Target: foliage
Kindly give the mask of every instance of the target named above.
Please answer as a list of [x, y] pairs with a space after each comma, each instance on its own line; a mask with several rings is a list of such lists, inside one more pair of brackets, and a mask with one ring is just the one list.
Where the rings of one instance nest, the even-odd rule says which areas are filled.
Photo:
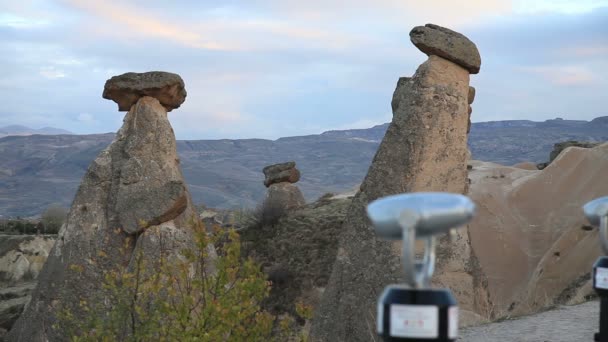
[[65, 221], [67, 214], [67, 210], [64, 208], [56, 204], [52, 204], [44, 211], [41, 217], [41, 221], [42, 225], [43, 233], [57, 234]]
[[286, 215], [287, 211], [285, 207], [280, 203], [273, 201], [262, 201], [247, 217], [247, 229], [254, 228], [268, 227], [275, 226], [279, 221], [282, 218]]
[[[239, 235], [233, 230], [222, 231], [218, 228], [211, 234], [206, 233], [200, 224], [195, 230], [196, 248], [184, 250], [177, 254], [164, 251], [152, 262], [150, 256], [135, 255], [130, 268], [117, 268], [103, 273], [104, 300], [97, 300], [98, 305], [81, 300], [80, 307], [86, 317], [77, 317], [67, 309], [60, 316], [60, 325], [54, 327], [67, 332], [73, 341], [267, 341], [275, 337], [281, 340], [273, 330], [275, 318], [260, 307], [261, 301], [269, 295], [270, 287], [259, 267], [251, 259], [242, 260]], [[83, 272], [76, 265], [73, 272]], [[212, 246], [217, 246], [217, 253], [213, 252]]]
[[33, 221], [17, 218], [19, 219], [10, 219], [0, 220], [0, 231], [6, 234], [36, 234], [41, 232], [41, 225]]

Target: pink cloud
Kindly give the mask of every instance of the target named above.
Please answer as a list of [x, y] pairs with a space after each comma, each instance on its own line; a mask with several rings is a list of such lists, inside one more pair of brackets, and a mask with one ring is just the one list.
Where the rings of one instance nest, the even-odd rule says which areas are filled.
[[139, 34], [144, 36], [164, 39], [176, 42], [192, 48], [199, 48], [211, 50], [232, 50], [236, 47], [227, 46], [217, 41], [205, 37], [198, 32], [191, 30], [184, 26], [166, 21], [156, 17], [142, 9], [119, 3], [113, 3], [103, 0], [89, 0], [85, 1], [71, 0], [64, 0], [73, 7], [87, 12], [93, 15], [115, 23], [121, 34], [128, 36], [130, 32]]

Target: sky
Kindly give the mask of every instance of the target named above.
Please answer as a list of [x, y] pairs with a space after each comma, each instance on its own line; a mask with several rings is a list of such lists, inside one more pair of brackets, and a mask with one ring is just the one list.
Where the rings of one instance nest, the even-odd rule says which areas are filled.
[[118, 112], [116, 104], [101, 97], [105, 80], [117, 74], [158, 70], [179, 73], [184, 80], [188, 94], [184, 105], [168, 114], [178, 139], [265, 138], [312, 134], [334, 129], [366, 128], [391, 120], [390, 102], [398, 77], [411, 75], [427, 57], [409, 42], [409, 31], [415, 26], [433, 23], [459, 31], [475, 42], [483, 59], [480, 73], [470, 78], [477, 91], [472, 117], [473, 122], [500, 120], [523, 119], [539, 121], [556, 118], [588, 120], [608, 114], [605, 101], [608, 97], [608, 0], [424, 0], [174, 0], [0, 0], [0, 126], [16, 124], [37, 128], [51, 126], [82, 134], [116, 131], [122, 123], [124, 112]]

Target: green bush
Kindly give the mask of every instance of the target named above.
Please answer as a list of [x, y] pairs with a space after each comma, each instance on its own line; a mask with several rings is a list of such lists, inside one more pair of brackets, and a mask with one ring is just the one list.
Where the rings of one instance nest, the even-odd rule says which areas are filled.
[[[182, 250], [180, 259], [163, 253], [150, 264], [150, 256], [136, 255], [132, 270], [118, 267], [103, 274], [104, 300], [96, 304], [80, 300], [80, 308], [87, 315], [78, 317], [68, 310], [62, 310], [55, 328], [69, 335], [71, 341], [267, 341], [284, 337], [285, 331], [277, 335], [277, 329], [272, 327], [279, 322], [269, 313], [261, 308], [260, 304], [269, 294], [270, 284], [258, 265], [250, 259], [242, 260], [239, 235], [233, 230], [225, 231], [216, 228], [212, 234], [206, 234], [204, 228], [199, 223], [195, 229], [196, 247], [192, 250]], [[211, 256], [209, 247], [218, 245], [216, 256]], [[77, 266], [73, 266], [74, 273], [83, 271]], [[212, 262], [215, 271], [208, 270]], [[101, 253], [100, 258], [107, 257]], [[289, 326], [282, 323], [278, 326]]]

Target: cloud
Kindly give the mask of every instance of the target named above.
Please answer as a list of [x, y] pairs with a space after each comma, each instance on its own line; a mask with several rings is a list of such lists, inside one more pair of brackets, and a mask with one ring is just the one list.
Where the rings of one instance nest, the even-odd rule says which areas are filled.
[[524, 67], [517, 68], [521, 71], [538, 75], [550, 82], [556, 85], [562, 86], [593, 85], [597, 80], [597, 78], [591, 70], [584, 66], [576, 65], [569, 66], [550, 65], [546, 66]]
[[56, 68], [53, 66], [47, 66], [41, 68], [39, 74], [44, 77], [48, 79], [55, 79], [67, 77], [64, 71]]
[[[115, 104], [101, 98], [103, 83], [111, 76], [130, 71], [166, 70], [180, 74], [185, 80], [188, 96], [183, 106], [169, 114], [179, 138], [232, 138], [243, 137], [276, 138], [281, 136], [311, 134], [330, 129], [363, 127], [390, 120], [390, 101], [398, 76], [411, 76], [426, 56], [410, 44], [408, 34], [413, 26], [433, 22], [456, 29], [471, 38], [478, 46], [482, 56], [481, 73], [471, 78], [478, 91], [473, 114], [476, 121], [506, 118], [544, 119], [558, 114], [566, 118], [591, 118], [606, 113], [600, 100], [608, 90], [608, 9], [597, 8], [575, 13], [561, 11], [521, 11], [516, 1], [387, 0], [297, 1], [261, 0], [188, 0], [169, 2], [165, 0], [61, 1], [31, 0], [3, 4], [0, 19], [0, 73], [0, 91], [5, 97], [0, 114], [2, 124], [22, 123], [34, 126], [57, 126], [80, 133], [116, 131], [125, 113], [117, 113]], [[81, 123], [89, 118], [96, 120], [86, 125]]]
[[130, 32], [138, 33], [145, 36], [164, 39], [177, 42], [185, 45], [189, 47], [206, 49], [211, 50], [226, 50], [230, 48], [218, 42], [208, 38], [203, 37], [200, 33], [192, 31], [181, 25], [171, 23], [158, 18], [146, 12], [145, 9], [133, 7], [126, 4], [117, 2], [113, 3], [103, 0], [90, 0], [86, 1], [70, 0], [64, 0], [70, 5], [75, 8], [83, 10], [93, 15], [109, 20], [119, 27], [122, 35], [129, 36]]
[[77, 122], [87, 125], [97, 124], [98, 122], [92, 114], [88, 113], [79, 113], [76, 119]]

